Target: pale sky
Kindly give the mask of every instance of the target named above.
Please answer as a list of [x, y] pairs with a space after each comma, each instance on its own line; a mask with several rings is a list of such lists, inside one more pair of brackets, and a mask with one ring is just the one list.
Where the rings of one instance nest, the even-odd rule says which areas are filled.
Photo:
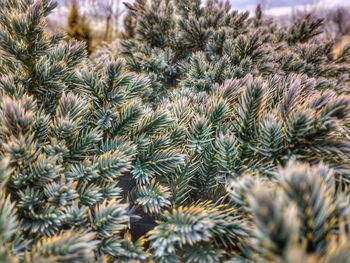
[[[331, 8], [339, 6], [343, 6], [350, 7], [350, 0], [230, 0], [233, 10], [243, 10], [254, 11], [258, 2], [264, 2], [267, 6], [267, 13], [274, 16], [285, 15], [291, 14], [293, 10], [305, 10], [305, 8], [312, 8], [312, 11], [315, 7], [326, 8]], [[57, 0], [60, 5], [60, 11], [54, 15], [60, 21], [60, 16], [67, 13], [68, 11], [67, 7], [64, 7], [60, 4], [63, 4], [65, 0]], [[123, 2], [131, 2], [134, 0], [119, 0], [122, 9], [124, 7]], [[119, 1], [117, 0], [107, 0], [110, 1]], [[108, 1], [106, 0], [98, 0], [101, 1]], [[70, 0], [66, 1], [70, 3]], [[85, 0], [80, 0], [83, 2]]]
[[[340, 6], [346, 6], [350, 7], [350, 0], [264, 0], [263, 2], [267, 4], [268, 8], [268, 13], [272, 15], [282, 15], [289, 14], [294, 9], [301, 9], [313, 7], [318, 6], [323, 8], [328, 7], [330, 8]], [[234, 9], [247, 10], [254, 10], [258, 1], [256, 0], [231, 0], [231, 4]]]

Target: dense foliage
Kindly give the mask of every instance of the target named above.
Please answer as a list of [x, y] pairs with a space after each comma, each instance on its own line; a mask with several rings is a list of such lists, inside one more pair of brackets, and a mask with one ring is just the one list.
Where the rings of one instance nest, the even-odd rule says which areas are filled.
[[0, 4], [0, 241], [0, 262], [312, 262], [348, 262], [350, 256], [349, 215], [350, 157], [349, 128], [350, 106], [350, 45], [338, 57], [332, 54], [332, 43], [322, 38], [321, 21], [308, 16], [287, 27], [282, 27], [265, 17], [259, 6], [254, 16], [232, 10], [228, 3], [217, 0], [136, 0], [134, 4], [127, 4], [127, 39], [88, 58], [84, 44], [61, 35], [48, 35], [45, 30], [45, 18], [56, 6], [52, 0], [2, 0]]

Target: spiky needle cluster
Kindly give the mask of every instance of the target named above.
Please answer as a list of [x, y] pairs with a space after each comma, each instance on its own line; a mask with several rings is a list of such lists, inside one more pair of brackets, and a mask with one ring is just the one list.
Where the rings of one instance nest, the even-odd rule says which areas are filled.
[[264, 16], [259, 6], [254, 17], [232, 10], [228, 3], [217, 0], [202, 1], [198, 0], [139, 0], [127, 5], [129, 12], [127, 17], [128, 39], [88, 57], [83, 44], [74, 40], [67, 41], [64, 35], [48, 35], [45, 30], [45, 17], [57, 6], [52, 0], [2, 0], [0, 7], [0, 262], [281, 262], [347, 262], [349, 255], [349, 222], [350, 146], [349, 142], [350, 88], [350, 48], [346, 47], [339, 56], [332, 55], [332, 44], [323, 39], [319, 28], [323, 21], [308, 16], [287, 27], [280, 27]]

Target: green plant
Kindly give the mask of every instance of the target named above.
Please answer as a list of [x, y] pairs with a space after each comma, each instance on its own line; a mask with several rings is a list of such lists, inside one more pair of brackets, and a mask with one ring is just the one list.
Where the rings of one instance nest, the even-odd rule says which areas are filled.
[[[281, 27], [263, 15], [261, 7], [257, 9], [255, 18], [233, 10], [228, 3], [217, 0], [202, 2], [198, 0], [139, 0], [127, 5], [135, 30], [118, 46], [117, 42], [88, 58], [83, 45], [75, 41], [66, 42], [61, 35], [48, 36], [45, 31], [45, 18], [56, 5], [50, 0], [5, 0], [0, 3], [0, 148], [0, 261], [11, 262], [297, 262], [346, 262], [348, 256], [349, 232], [349, 117], [350, 113], [348, 47], [337, 57], [331, 53], [332, 45], [320, 37], [321, 21], [308, 16], [287, 27]], [[114, 51], [116, 45], [122, 52]]]

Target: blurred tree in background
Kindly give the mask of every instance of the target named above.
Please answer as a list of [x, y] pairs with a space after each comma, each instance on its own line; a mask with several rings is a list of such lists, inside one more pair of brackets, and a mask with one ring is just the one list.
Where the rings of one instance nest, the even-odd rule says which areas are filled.
[[86, 43], [87, 49], [90, 52], [92, 52], [91, 42], [92, 40], [91, 32], [89, 23], [87, 22], [85, 17], [81, 15], [80, 16], [77, 0], [73, 0], [73, 1], [70, 8], [69, 13], [67, 20], [67, 35], [71, 38], [73, 38], [77, 40], [82, 41]]

